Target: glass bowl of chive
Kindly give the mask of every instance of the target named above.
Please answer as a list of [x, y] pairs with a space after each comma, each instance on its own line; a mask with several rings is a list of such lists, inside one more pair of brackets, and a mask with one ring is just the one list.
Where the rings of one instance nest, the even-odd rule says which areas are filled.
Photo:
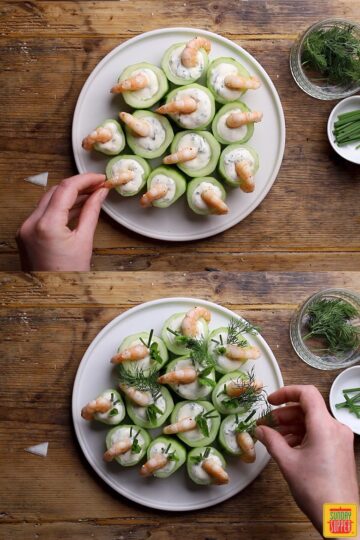
[[296, 353], [304, 362], [317, 369], [330, 370], [346, 368], [360, 361], [360, 294], [344, 289], [326, 289], [315, 294], [309, 298], [295, 311], [290, 324], [290, 339]]
[[297, 39], [290, 52], [290, 67], [294, 80], [303, 91], [315, 98], [325, 100], [333, 100], [345, 98], [360, 90], [360, 24], [339, 18], [322, 20], [313, 25]]

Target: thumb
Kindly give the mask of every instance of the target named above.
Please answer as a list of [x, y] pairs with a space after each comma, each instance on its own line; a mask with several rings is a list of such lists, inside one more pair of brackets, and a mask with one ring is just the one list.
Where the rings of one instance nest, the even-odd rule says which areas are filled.
[[99, 216], [101, 208], [101, 206], [110, 190], [103, 188], [99, 189], [88, 198], [83, 207], [79, 218], [77, 230], [82, 236], [93, 239]]
[[269, 453], [280, 466], [282, 465], [293, 451], [293, 450], [288, 444], [282, 435], [275, 430], [267, 426], [260, 426], [255, 429], [254, 434], [257, 439], [264, 444]]

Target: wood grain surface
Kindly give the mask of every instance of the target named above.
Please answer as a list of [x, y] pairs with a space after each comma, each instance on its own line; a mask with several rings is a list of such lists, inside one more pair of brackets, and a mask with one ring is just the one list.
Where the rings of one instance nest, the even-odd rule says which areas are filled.
[[[139, 303], [167, 296], [189, 296], [213, 300], [235, 311], [261, 327], [261, 332], [274, 352], [286, 383], [316, 384], [326, 399], [332, 382], [337, 373], [317, 371], [301, 362], [293, 351], [289, 339], [289, 322], [297, 305], [319, 289], [330, 287], [344, 287], [360, 292], [360, 273], [353, 272], [299, 273], [240, 273], [204, 272], [200, 273], [126, 272], [96, 272], [87, 274], [36, 274], [0, 273], [0, 397], [1, 401], [0, 438], [0, 539], [42, 540], [94, 538], [100, 540], [177, 540], [187, 536], [193, 540], [229, 540], [235, 538], [301, 540], [320, 538], [306, 518], [297, 508], [275, 463], [271, 461], [257, 479], [241, 493], [215, 507], [185, 514], [156, 511], [139, 506], [116, 494], [101, 481], [87, 464], [76, 441], [70, 414], [72, 386], [79, 363], [88, 345], [102, 328], [117, 315]], [[49, 455], [44, 459], [24, 452], [25, 447], [49, 440]], [[360, 453], [359, 441], [356, 439], [356, 455]]]
[[105, 215], [101, 216], [95, 239], [93, 265], [95, 270], [186, 270], [201, 271], [211, 267], [220, 270], [357, 270], [360, 264], [360, 228], [359, 195], [360, 169], [341, 160], [331, 150], [326, 137], [326, 121], [334, 103], [317, 101], [301, 92], [291, 78], [289, 67], [289, 51], [298, 33], [325, 16], [338, 16], [360, 22], [360, 3], [354, 0], [292, 0], [270, 1], [265, 0], [179, 1], [170, 0], [133, 2], [127, 1], [8, 1], [0, 0], [0, 51], [2, 78], [0, 89], [0, 142], [2, 150], [0, 157], [0, 270], [20, 269], [14, 237], [17, 228], [34, 207], [43, 190], [22, 181], [27, 175], [49, 170], [51, 185], [75, 173], [70, 137], [73, 111], [82, 85], [99, 60], [119, 43], [142, 32], [166, 26], [194, 26], [220, 33], [247, 49], [266, 69], [277, 87], [284, 107], [287, 130], [287, 140], [284, 161], [278, 177], [270, 193], [258, 208], [240, 224], [225, 232], [208, 240], [174, 245], [148, 240], [121, 227]]

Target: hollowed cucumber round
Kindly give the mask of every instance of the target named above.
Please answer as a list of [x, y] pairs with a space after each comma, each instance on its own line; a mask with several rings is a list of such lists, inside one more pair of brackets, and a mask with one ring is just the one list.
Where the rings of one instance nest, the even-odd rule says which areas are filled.
[[120, 124], [116, 120], [112, 119], [107, 119], [101, 124], [96, 127], [103, 127], [107, 128], [111, 130], [113, 135], [111, 140], [105, 143], [98, 142], [94, 144], [94, 149], [106, 155], [113, 156], [118, 155], [124, 149], [126, 142], [124, 133]]
[[236, 143], [228, 146], [221, 153], [219, 164], [219, 172], [226, 182], [228, 184], [232, 187], [239, 187], [240, 183], [240, 179], [237, 176], [235, 169], [235, 162], [244, 158], [252, 161], [253, 175], [255, 175], [259, 167], [259, 157], [255, 149], [249, 145]]
[[170, 167], [161, 166], [153, 170], [149, 176], [147, 182], [147, 189], [150, 190], [152, 186], [158, 183], [165, 183], [170, 184], [171, 188], [174, 192], [173, 196], [170, 199], [168, 193], [164, 198], [152, 201], [152, 206], [160, 208], [167, 208], [173, 204], [185, 193], [187, 184], [185, 179], [182, 174]]
[[129, 91], [121, 93], [125, 102], [130, 106], [136, 109], [142, 109], [151, 107], [163, 97], [168, 92], [168, 81], [163, 71], [158, 67], [149, 63], [143, 62], [128, 66], [121, 74], [118, 80], [120, 82], [133, 76], [135, 72], [140, 72], [145, 70], [145, 73], [153, 72], [154, 76], [154, 81], [157, 80], [157, 88], [151, 93], [147, 88], [134, 91]]
[[106, 175], [108, 180], [115, 177], [117, 173], [126, 170], [131, 170], [135, 172], [135, 178], [127, 184], [115, 188], [118, 193], [124, 197], [133, 196], [139, 193], [146, 183], [147, 178], [150, 173], [150, 166], [143, 158], [133, 155], [120, 155], [110, 160], [106, 167]]
[[108, 399], [112, 404], [112, 406], [110, 410], [104, 413], [98, 412], [94, 414], [94, 419], [105, 424], [110, 425], [117, 425], [124, 419], [126, 411], [124, 403], [122, 398], [120, 394], [117, 390], [113, 389], [107, 389], [98, 396]]
[[[126, 407], [128, 415], [135, 424], [141, 427], [151, 429], [157, 428], [164, 424], [166, 420], [170, 415], [174, 407], [174, 403], [171, 395], [167, 388], [161, 385], [160, 397], [153, 403], [147, 407], [142, 407], [136, 404], [126, 397]], [[149, 414], [149, 408], [152, 407], [153, 411], [151, 417]], [[160, 410], [161, 414], [157, 412], [154, 406]], [[154, 415], [154, 420], [151, 419]]]
[[158, 437], [150, 443], [147, 452], [147, 460], [148, 460], [158, 453], [167, 453], [173, 456], [163, 468], [158, 470], [153, 473], [153, 476], [157, 478], [167, 478], [176, 472], [186, 461], [186, 449], [176, 440], [169, 437]]
[[[116, 427], [109, 431], [106, 437], [106, 446], [108, 450], [116, 443], [128, 438], [133, 442], [135, 438], [141, 451], [135, 452], [131, 449], [115, 458], [115, 459], [121, 466], [126, 467], [137, 465], [145, 455], [148, 447], [151, 441], [150, 435], [143, 429], [136, 425], [122, 425]], [[137, 445], [134, 445], [134, 450], [137, 449]]]
[[147, 120], [152, 125], [152, 134], [146, 137], [142, 137], [134, 135], [131, 129], [127, 126], [125, 128], [127, 138], [127, 142], [132, 151], [138, 156], [148, 159], [152, 159], [161, 156], [166, 150], [173, 140], [174, 134], [171, 124], [167, 118], [151, 111], [143, 110], [133, 111], [133, 116], [139, 119]]
[[200, 447], [192, 450], [188, 453], [187, 462], [187, 469], [189, 476], [196, 484], [203, 485], [209, 485], [214, 483], [214, 479], [203, 469], [201, 464], [204, 460], [199, 461], [196, 458], [204, 456], [204, 455], [208, 448], [210, 449], [207, 457], [214, 457], [218, 458], [221, 465], [225, 470], [226, 466], [226, 462], [224, 458], [220, 452], [214, 448], [210, 447]]
[[[186, 384], [171, 384], [169, 385], [174, 392], [184, 399], [191, 400], [197, 400], [207, 398], [210, 394], [212, 390], [212, 387], [206, 384], [199, 384], [198, 379], [193, 382]], [[175, 359], [168, 364], [166, 369], [166, 373], [177, 370], [175, 368], [181, 369], [194, 366], [197, 371], [201, 371], [201, 366], [194, 364], [193, 360], [188, 356], [185, 356]], [[215, 382], [215, 371], [213, 370], [205, 377]]]
[[201, 192], [204, 186], [205, 188], [207, 184], [211, 184], [218, 188], [220, 197], [224, 202], [226, 199], [226, 192], [223, 186], [219, 181], [212, 177], [201, 177], [199, 178], [195, 178], [188, 184], [187, 191], [187, 199], [189, 206], [196, 214], [203, 215], [209, 215], [213, 213], [212, 209], [201, 199]]
[[[145, 373], [151, 370], [160, 370], [165, 365], [168, 360], [168, 351], [162, 339], [154, 335], [152, 335], [150, 347], [150, 354], [145, 358], [138, 360], [130, 360], [122, 362], [121, 365], [128, 371], [140, 369], [144, 371]], [[135, 345], [145, 344], [148, 345], [150, 334], [149, 332], [141, 332], [129, 336], [123, 340], [118, 349], [118, 353]], [[157, 352], [161, 358], [161, 362], [152, 357], [151, 346], [154, 342], [157, 344]]]
[[226, 122], [227, 117], [233, 112], [249, 112], [250, 110], [246, 104], [240, 101], [236, 101], [225, 105], [217, 112], [212, 123], [212, 130], [215, 137], [221, 144], [244, 143], [248, 141], [252, 136], [254, 132], [254, 123], [247, 124], [238, 128], [231, 128], [227, 127]]
[[231, 90], [225, 86], [224, 79], [227, 74], [235, 74], [246, 78], [250, 78], [250, 75], [243, 65], [234, 59], [229, 57], [219, 57], [211, 62], [208, 68], [207, 75], [207, 85], [213, 94], [216, 101], [222, 104], [238, 100], [245, 92], [245, 90]]
[[251, 408], [252, 404], [242, 402], [241, 398], [231, 398], [224, 393], [224, 385], [231, 380], [236, 381], [244, 381], [248, 380], [248, 376], [245, 372], [239, 371], [234, 371], [223, 376], [218, 382], [212, 392], [212, 401], [216, 409], [222, 414], [229, 415], [227, 414], [245, 413]]
[[189, 147], [198, 148], [198, 155], [192, 160], [181, 163], [177, 163], [178, 168], [190, 177], [197, 177], [206, 176], [212, 173], [216, 168], [219, 158], [221, 150], [220, 144], [210, 132], [204, 131], [197, 131], [190, 130], [186, 131], [183, 131], [176, 134], [171, 145], [171, 152], [174, 153], [183, 148]]
[[[186, 315], [186, 311], [182, 313], [177, 313], [173, 315], [166, 320], [162, 329], [161, 336], [166, 346], [170, 351], [178, 356], [186, 355], [189, 351], [186, 347], [176, 342], [176, 337], [170, 330], [174, 332], [181, 332], [181, 325], [183, 320]], [[199, 331], [196, 337], [198, 339], [202, 338], [206, 339], [209, 331], [207, 322], [201, 317], [197, 322]]]
[[[221, 343], [220, 336], [223, 344], [226, 345], [227, 341], [228, 331], [228, 327], [222, 327], [217, 329], [213, 330], [209, 336], [209, 351], [214, 355], [216, 362], [215, 368], [217, 372], [223, 374], [227, 373], [232, 372], [240, 368], [248, 360], [233, 360], [220, 353], [217, 352], [217, 348]], [[219, 342], [219, 345], [215, 342], [215, 341]]]
[[203, 130], [210, 124], [215, 114], [215, 102], [212, 93], [205, 87], [196, 83], [176, 88], [169, 93], [166, 98], [166, 103], [186, 97], [192, 97], [197, 102], [198, 106], [194, 112], [186, 114], [174, 113], [170, 115], [174, 122], [184, 129], [191, 130]]
[[207, 413], [212, 417], [216, 418], [210, 418], [206, 421], [209, 432], [208, 436], [204, 435], [198, 427], [188, 432], [182, 432], [176, 434], [179, 439], [190, 447], [197, 447], [211, 444], [216, 439], [220, 424], [220, 414], [216, 411], [211, 403], [207, 401], [184, 401], [177, 403], [171, 415], [171, 423], [176, 423], [181, 418], [189, 416], [194, 419], [198, 414]]
[[185, 85], [193, 83], [201, 77], [206, 72], [208, 65], [208, 55], [204, 49], [201, 49], [197, 52], [201, 59], [200, 65], [198, 65], [192, 68], [186, 68], [181, 62], [181, 53], [187, 43], [177, 43], [167, 49], [161, 61], [161, 66], [170, 82], [178, 86]]

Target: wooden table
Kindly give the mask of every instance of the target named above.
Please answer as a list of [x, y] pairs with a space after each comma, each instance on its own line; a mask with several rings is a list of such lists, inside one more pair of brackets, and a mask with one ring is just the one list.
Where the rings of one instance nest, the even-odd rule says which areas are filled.
[[1, 152], [0, 159], [0, 198], [2, 205], [0, 216], [0, 270], [19, 269], [14, 235], [21, 222], [32, 210], [42, 191], [22, 180], [30, 174], [49, 170], [51, 185], [75, 173], [70, 140], [72, 116], [78, 95], [87, 77], [102, 57], [122, 41], [146, 31], [167, 26], [193, 26], [218, 32], [241, 45], [257, 58], [268, 72], [277, 87], [284, 107], [287, 129], [286, 151], [281, 171], [270, 193], [263, 202], [246, 220], [221, 235], [191, 245], [154, 242], [127, 231], [105, 215], [101, 217], [95, 240], [94, 270], [185, 270], [202, 271], [208, 268], [223, 270], [357, 270], [360, 266], [360, 233], [359, 192], [360, 168], [346, 163], [335, 155], [327, 141], [326, 122], [334, 103], [317, 101], [301, 92], [290, 77], [289, 52], [296, 35], [311, 24], [325, 17], [343, 17], [360, 22], [360, 3], [353, 0], [274, 0], [183, 0], [102, 1], [0, 0], [0, 49], [2, 69], [0, 131]]
[[[360, 292], [360, 272], [298, 273], [176, 273], [148, 272], [128, 273], [99, 272], [86, 274], [36, 274], [0, 273], [0, 344], [1, 395], [0, 448], [0, 538], [15, 540], [89, 539], [104, 540], [175, 540], [187, 537], [193, 540], [229, 540], [234, 538], [304, 540], [320, 538], [305, 517], [297, 508], [275, 463], [271, 461], [259, 477], [241, 493], [227, 501], [209, 509], [183, 514], [171, 514], [141, 507], [116, 494], [101, 481], [87, 464], [76, 441], [70, 414], [72, 386], [79, 363], [88, 345], [103, 326], [120, 313], [136, 304], [161, 297], [186, 295], [215, 301], [239, 313], [261, 327], [261, 332], [276, 355], [286, 383], [316, 384], [326, 399], [332, 381], [337, 373], [317, 371], [301, 362], [292, 350], [289, 339], [289, 321], [297, 304], [319, 289], [329, 287], [345, 287]], [[24, 452], [25, 447], [49, 440], [49, 455], [44, 459]], [[359, 443], [357, 439], [356, 452], [359, 457]]]

